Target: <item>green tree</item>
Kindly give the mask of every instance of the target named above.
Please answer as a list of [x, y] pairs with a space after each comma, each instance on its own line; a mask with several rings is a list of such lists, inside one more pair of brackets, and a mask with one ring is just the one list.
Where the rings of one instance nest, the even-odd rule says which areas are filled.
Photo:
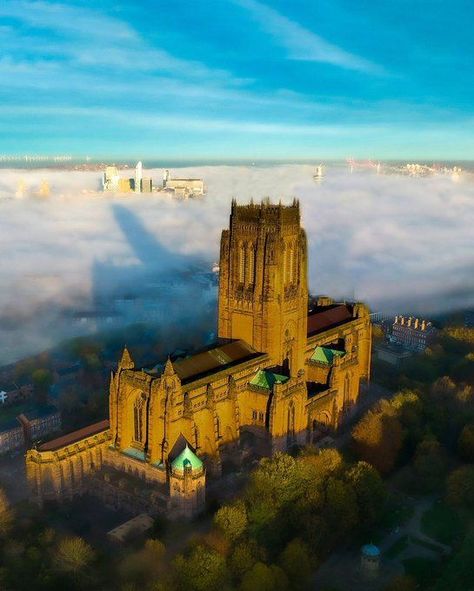
[[218, 510], [214, 518], [214, 523], [230, 541], [234, 542], [243, 535], [247, 527], [248, 522], [247, 513], [245, 505], [242, 501], [237, 501], [237, 502], [224, 506]]
[[179, 587], [185, 591], [220, 591], [225, 585], [228, 579], [228, 572], [226, 566], [224, 557], [205, 546], [201, 545], [197, 545], [192, 550], [189, 556], [185, 557], [181, 555], [177, 556], [174, 561], [174, 568], [178, 581]]
[[396, 415], [396, 411], [390, 405], [387, 401], [382, 401], [376, 408], [367, 412], [354, 428], [352, 432], [352, 436], [354, 448], [359, 457], [368, 462], [378, 469], [381, 474], [387, 474], [393, 469], [403, 442], [404, 434], [399, 420]]
[[458, 451], [460, 456], [465, 460], [469, 462], [474, 462], [474, 423], [469, 423], [471, 424], [465, 425], [459, 437], [458, 442]]
[[300, 539], [295, 539], [288, 543], [280, 557], [280, 564], [287, 576], [292, 589], [305, 589], [308, 582], [312, 571], [309, 550], [305, 543]]
[[405, 389], [395, 395], [390, 401], [390, 405], [396, 412], [396, 414], [405, 432], [410, 455], [416, 444], [421, 438], [424, 425], [423, 408], [423, 403], [417, 391]]
[[93, 549], [80, 537], [75, 536], [73, 537], [67, 537], [60, 541], [55, 550], [54, 561], [56, 568], [60, 571], [77, 576], [85, 573], [87, 568], [91, 565], [95, 557]]
[[418, 488], [423, 491], [430, 492], [438, 489], [444, 480], [447, 467], [447, 455], [435, 437], [427, 437], [419, 443], [416, 449], [413, 465], [417, 479]]
[[416, 591], [418, 587], [417, 583], [413, 578], [409, 576], [402, 575], [394, 578], [384, 589], [384, 591]]
[[[297, 459], [298, 476], [303, 480], [303, 485], [313, 489], [315, 480], [323, 480], [330, 475], [338, 474], [343, 469], [343, 459], [339, 451], [335, 449], [324, 449], [316, 453], [314, 448], [307, 448]], [[302, 482], [298, 482], [300, 487]]]
[[385, 485], [380, 475], [374, 467], [367, 463], [361, 461], [349, 468], [346, 474], [347, 481], [351, 484], [356, 496], [359, 516], [359, 522], [364, 528], [369, 527], [377, 522], [383, 511], [387, 496]]
[[5, 493], [1, 488], [0, 491], [0, 538], [5, 538], [9, 532], [12, 526], [13, 520], [13, 513]]
[[288, 588], [288, 580], [283, 570], [275, 565], [268, 566], [261, 562], [257, 562], [244, 576], [240, 587], [241, 591], [286, 591]]
[[434, 591], [466, 591], [474, 588], [473, 564], [474, 564], [474, 532], [470, 532], [465, 538], [459, 551], [454, 554], [447, 564], [442, 570], [439, 579], [434, 587]]
[[453, 471], [448, 478], [447, 483], [447, 498], [449, 503], [455, 506], [462, 506], [470, 509], [474, 508], [474, 465], [465, 465]]
[[156, 581], [164, 578], [168, 571], [165, 558], [166, 552], [165, 547], [159, 540], [149, 539], [141, 549], [125, 556], [124, 560], [119, 564], [119, 573], [121, 580], [125, 581], [129, 584], [135, 584], [142, 587]]
[[36, 369], [32, 374], [32, 379], [34, 387], [35, 396], [38, 402], [42, 404], [46, 403], [49, 392], [49, 389], [53, 382], [53, 377], [51, 371], [47, 369]]
[[327, 480], [326, 487], [326, 499], [323, 518], [326, 521], [328, 529], [327, 534], [329, 540], [336, 540], [349, 531], [358, 523], [358, 511], [356, 495], [351, 485], [343, 480], [331, 477]]
[[229, 558], [228, 564], [233, 576], [237, 579], [241, 579], [246, 572], [250, 570], [257, 561], [264, 560], [263, 551], [253, 540], [249, 541], [241, 542], [237, 544]]
[[296, 460], [292, 457], [278, 451], [272, 458], [263, 458], [260, 462], [256, 470], [252, 473], [250, 489], [250, 496], [257, 499], [267, 498], [274, 503], [274, 509], [295, 497], [298, 493], [298, 483], [296, 477]]

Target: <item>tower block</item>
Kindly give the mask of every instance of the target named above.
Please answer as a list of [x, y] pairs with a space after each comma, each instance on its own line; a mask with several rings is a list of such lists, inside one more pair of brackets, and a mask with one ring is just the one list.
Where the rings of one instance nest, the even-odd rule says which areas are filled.
[[239, 205], [233, 200], [230, 218], [230, 227], [222, 232], [220, 252], [220, 270], [218, 328], [218, 337], [244, 340], [257, 350], [269, 354], [273, 365], [284, 367], [294, 376], [304, 369], [307, 328], [308, 289], [307, 282], [307, 247], [306, 234], [300, 226], [300, 206], [296, 200], [289, 206], [271, 204], [267, 199], [260, 204]]

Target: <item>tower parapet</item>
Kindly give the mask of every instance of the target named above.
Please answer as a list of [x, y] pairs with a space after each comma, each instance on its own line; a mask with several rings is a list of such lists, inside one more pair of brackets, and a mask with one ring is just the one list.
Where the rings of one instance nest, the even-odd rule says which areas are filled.
[[231, 224], [238, 222], [262, 223], [279, 224], [291, 224], [300, 225], [300, 209], [299, 200], [294, 199], [291, 205], [285, 205], [280, 202], [277, 204], [272, 203], [269, 198], [265, 198], [259, 203], [254, 203], [252, 199], [249, 204], [237, 204], [236, 200], [232, 200], [231, 215]]

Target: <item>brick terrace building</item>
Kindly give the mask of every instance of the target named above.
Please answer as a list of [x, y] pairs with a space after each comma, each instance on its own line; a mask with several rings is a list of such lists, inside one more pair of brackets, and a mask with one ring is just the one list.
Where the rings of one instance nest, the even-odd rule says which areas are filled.
[[406, 349], [416, 352], [423, 352], [433, 341], [437, 334], [437, 330], [432, 326], [431, 322], [411, 317], [406, 318], [402, 316], [396, 316], [392, 328], [391, 341], [402, 346]]

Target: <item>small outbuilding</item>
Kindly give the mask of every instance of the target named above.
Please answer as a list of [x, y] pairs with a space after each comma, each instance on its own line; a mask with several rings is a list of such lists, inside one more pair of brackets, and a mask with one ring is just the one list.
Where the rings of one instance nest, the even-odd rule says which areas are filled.
[[361, 571], [365, 576], [370, 577], [374, 577], [378, 575], [380, 563], [380, 549], [374, 544], [370, 543], [362, 546], [361, 551]]

